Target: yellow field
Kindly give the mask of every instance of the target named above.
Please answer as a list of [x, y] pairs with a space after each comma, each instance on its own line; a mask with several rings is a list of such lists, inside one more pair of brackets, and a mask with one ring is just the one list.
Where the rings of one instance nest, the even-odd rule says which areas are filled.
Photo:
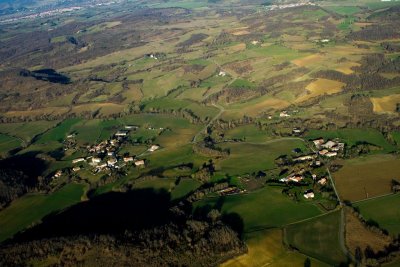
[[360, 64], [355, 62], [347, 62], [339, 64], [339, 67], [334, 70], [336, 70], [345, 74], [351, 74], [355, 72], [350, 68], [357, 66], [360, 66]]
[[247, 27], [238, 27], [240, 28], [238, 28], [232, 29], [232, 30], [228, 32], [234, 35], [237, 36], [245, 35], [250, 33], [247, 29], [249, 28]]
[[239, 44], [228, 47], [227, 50], [232, 53], [238, 52], [242, 51], [246, 49], [246, 44], [244, 43], [239, 43]]
[[318, 62], [319, 62], [325, 58], [323, 55], [319, 54], [315, 54], [304, 57], [291, 61], [298, 66], [301, 67], [312, 65], [313, 65]]
[[[246, 243], [248, 247], [248, 253], [246, 254], [230, 260], [222, 264], [221, 267], [242, 267], [269, 266], [273, 267], [294, 266], [303, 266], [306, 256], [302, 255], [302, 254], [286, 250], [283, 245], [282, 232], [279, 228], [250, 234], [248, 235]], [[329, 266], [321, 262], [311, 259], [312, 266]]]
[[344, 83], [332, 80], [324, 79], [318, 79], [315, 81], [310, 83], [306, 88], [308, 92], [308, 94], [300, 96], [301, 97], [297, 98], [295, 102], [299, 103], [318, 96], [326, 94], [331, 95], [329, 94], [334, 94], [340, 92], [345, 84]]
[[271, 110], [276, 110], [283, 109], [289, 106], [290, 104], [289, 102], [281, 99], [276, 98], [272, 98], [268, 96], [268, 98], [260, 98], [247, 102], [243, 104], [238, 104], [233, 106], [225, 111], [222, 117], [231, 118], [241, 118], [245, 115], [252, 116], [258, 116], [261, 112]]
[[396, 95], [392, 95], [378, 98], [374, 97], [370, 97], [372, 104], [373, 102], [373, 111], [377, 113], [394, 113], [396, 109], [396, 104], [400, 102], [400, 94], [394, 94]]

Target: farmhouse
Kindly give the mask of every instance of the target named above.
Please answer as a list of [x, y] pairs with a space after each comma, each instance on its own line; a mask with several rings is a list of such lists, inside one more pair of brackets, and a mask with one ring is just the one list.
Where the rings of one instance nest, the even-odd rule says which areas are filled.
[[317, 148], [319, 148], [323, 143], [324, 145], [325, 140], [324, 142], [324, 139], [320, 138], [321, 139], [317, 139], [312, 141]]
[[314, 192], [312, 190], [308, 190], [304, 192], [304, 197], [307, 199], [311, 199], [315, 197]]
[[60, 171], [59, 169], [53, 176], [53, 178], [57, 178], [61, 177], [62, 173], [61, 169]]
[[72, 170], [74, 171], [72, 172], [76, 172], [80, 170], [81, 169], [78, 165], [78, 167], [74, 167]]
[[318, 153], [323, 156], [327, 154], [328, 153], [330, 152], [326, 149], [324, 149], [318, 152]]
[[303, 156], [293, 159], [295, 161], [300, 161], [300, 162], [304, 161], [313, 160], [315, 156], [313, 155], [305, 155], [307, 156]]
[[292, 132], [295, 134], [300, 134], [301, 132], [302, 131], [298, 128], [293, 128]]
[[321, 178], [318, 182], [318, 184], [323, 185], [325, 185], [327, 183], [327, 179], [325, 178]]
[[148, 150], [149, 152], [153, 152], [157, 150], [158, 148], [159, 150], [159, 146], [157, 145], [152, 145]]
[[144, 160], [139, 160], [134, 162], [135, 166], [143, 166], [145, 164]]
[[329, 152], [324, 155], [327, 157], [332, 157], [337, 156], [337, 152]]
[[301, 182], [304, 178], [302, 177], [304, 176], [298, 175], [292, 175], [294, 176], [289, 176], [287, 179], [287, 181], [291, 181], [297, 183]]
[[226, 76], [226, 72], [222, 71], [220, 71], [218, 75], [222, 77]]
[[86, 160], [83, 158], [79, 158], [72, 160], [72, 162], [73, 164], [84, 161]]
[[128, 132], [129, 131], [119, 130], [121, 131], [116, 131], [118, 132], [114, 135], [118, 137], [123, 137], [127, 136]]
[[117, 159], [116, 158], [112, 158], [108, 160], [107, 161], [108, 166], [113, 166], [117, 163]]
[[337, 143], [333, 141], [330, 141], [326, 142], [327, 143], [321, 145], [321, 147], [328, 149], [331, 149], [337, 145]]
[[124, 128], [128, 130], [136, 129], [140, 128], [138, 126], [134, 125], [126, 125]]
[[94, 158], [93, 156], [92, 161], [93, 164], [97, 164], [101, 162], [101, 158], [95, 157]]
[[279, 115], [281, 118], [284, 117], [290, 117], [290, 116], [287, 111], [283, 111], [279, 113], [281, 114]]
[[132, 157], [124, 157], [123, 160], [125, 162], [131, 162], [135, 159]]

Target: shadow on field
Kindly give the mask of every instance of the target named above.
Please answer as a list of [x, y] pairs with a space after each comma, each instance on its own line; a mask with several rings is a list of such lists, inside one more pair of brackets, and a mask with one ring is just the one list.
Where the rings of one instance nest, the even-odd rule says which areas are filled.
[[0, 161], [0, 169], [11, 169], [17, 171], [22, 171], [29, 179], [29, 181], [25, 181], [27, 186], [35, 186], [36, 182], [36, 178], [41, 175], [48, 167], [45, 161], [37, 157], [36, 157], [40, 152], [36, 151], [32, 151], [19, 155], [15, 155]]
[[60, 213], [48, 215], [44, 218], [42, 223], [15, 236], [15, 241], [24, 241], [52, 237], [94, 234], [122, 234], [127, 230], [134, 231], [149, 228], [167, 223], [172, 219], [172, 215], [169, 210], [170, 206], [170, 196], [168, 192], [164, 191], [155, 191], [152, 189], [141, 189], [125, 193], [115, 192], [106, 193], [95, 197], [89, 201], [83, 202], [71, 207]]

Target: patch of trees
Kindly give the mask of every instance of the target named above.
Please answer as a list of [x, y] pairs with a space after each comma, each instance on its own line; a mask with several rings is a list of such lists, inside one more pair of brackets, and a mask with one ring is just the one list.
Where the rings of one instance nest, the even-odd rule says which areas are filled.
[[43, 160], [36, 157], [36, 152], [26, 154], [14, 156], [0, 161], [0, 210], [6, 206], [15, 199], [29, 192], [34, 192], [48, 189], [47, 184], [49, 183], [41, 175], [47, 166]]
[[388, 42], [384, 42], [382, 43], [381, 44], [382, 48], [389, 52], [393, 53], [394, 52], [400, 52], [400, 44]]
[[[61, 213], [47, 217], [42, 224], [34, 227], [18, 235], [14, 239], [2, 244], [0, 248], [0, 266], [24, 266], [33, 261], [45, 261], [50, 257], [54, 259], [56, 265], [74, 266], [78, 265], [125, 266], [213, 266], [235, 256], [245, 253], [247, 249], [239, 237], [243, 228], [243, 222], [236, 214], [221, 215], [217, 209], [208, 206], [197, 210], [193, 216], [191, 205], [187, 202], [176, 205], [170, 202], [169, 194], [164, 191], [155, 192], [149, 189], [144, 189], [121, 193], [108, 193], [76, 205]], [[134, 205], [126, 205], [126, 203], [137, 203]]]
[[353, 32], [350, 34], [350, 38], [354, 40], [371, 41], [375, 41], [391, 39], [396, 39], [400, 37], [400, 34], [399, 25], [395, 25], [398, 23], [392, 22], [391, 24], [387, 24], [375, 25], [367, 26], [362, 29], [359, 31]]
[[192, 45], [200, 42], [208, 37], [208, 35], [203, 33], [195, 33], [197, 34], [192, 34], [189, 39], [177, 44], [176, 46], [179, 47], [185, 47], [190, 46]]
[[[400, 234], [399, 236], [390, 238], [391, 243], [383, 248], [385, 249], [378, 251], [374, 251], [369, 245], [363, 250], [359, 247], [356, 248], [354, 254], [356, 260], [357, 266], [381, 266], [382, 264], [389, 263], [400, 258]], [[373, 232], [377, 235], [384, 239], [388, 239], [388, 234], [387, 230], [381, 228], [377, 222], [370, 219], [366, 221], [360, 213], [359, 214], [359, 209], [350, 205], [352, 204], [345, 200], [345, 202], [349, 211], [353, 213], [364, 225], [369, 230]]]

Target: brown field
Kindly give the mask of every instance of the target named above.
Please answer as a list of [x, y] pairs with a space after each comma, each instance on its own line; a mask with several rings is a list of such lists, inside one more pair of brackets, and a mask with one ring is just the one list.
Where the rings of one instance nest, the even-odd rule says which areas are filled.
[[51, 115], [56, 115], [63, 114], [68, 112], [69, 108], [65, 107], [45, 107], [47, 108], [42, 108], [30, 110], [18, 111], [9, 111], [4, 114], [7, 117], [26, 117], [31, 116], [48, 115], [53, 114]]
[[125, 103], [130, 103], [133, 101], [138, 102], [143, 98], [143, 94], [139, 85], [129, 85], [129, 89], [125, 92], [123, 94], [126, 98], [124, 102]]
[[234, 35], [237, 36], [245, 35], [250, 33], [247, 29], [249, 28], [247, 27], [238, 27], [240, 28], [235, 28], [229, 31], [229, 33]]
[[290, 104], [289, 102], [281, 99], [268, 97], [270, 98], [262, 99], [259, 98], [252, 101], [247, 102], [243, 104], [238, 104], [234, 106], [230, 109], [228, 109], [224, 112], [223, 117], [228, 118], [241, 118], [245, 115], [252, 116], [258, 116], [261, 112], [269, 110], [276, 110], [283, 109], [289, 106]]
[[318, 96], [326, 94], [334, 94], [340, 92], [345, 84], [344, 83], [332, 80], [324, 79], [317, 79], [317, 80], [310, 83], [306, 88], [308, 92], [308, 94], [300, 96], [301, 97], [297, 98], [295, 102], [299, 103]]
[[71, 111], [71, 113], [79, 113], [77, 114], [84, 112], [93, 112], [99, 109], [100, 109], [100, 113], [103, 115], [107, 115], [114, 114], [121, 112], [122, 112], [126, 106], [113, 103], [91, 103], [89, 104], [85, 104], [74, 106]]
[[368, 197], [372, 197], [390, 193], [391, 191], [391, 180], [396, 177], [400, 177], [400, 159], [397, 157], [389, 155], [378, 155], [374, 156], [369, 156], [365, 158], [360, 158], [343, 161], [338, 163], [344, 165], [339, 171], [333, 174], [338, 191], [342, 199], [353, 201], [365, 199]]
[[376, 252], [382, 250], [391, 242], [391, 238], [378, 233], [373, 232], [366, 227], [350, 209], [346, 208], [345, 211], [345, 239], [346, 245], [351, 253], [354, 255], [354, 253], [357, 247], [361, 247], [361, 251], [365, 251], [366, 247], [369, 246]]
[[357, 66], [360, 66], [360, 64], [355, 62], [344, 62], [346, 63], [341, 63], [338, 68], [334, 69], [345, 74], [351, 74], [355, 72], [350, 68]]
[[292, 61], [293, 63], [300, 67], [311, 65], [313, 65], [317, 62], [318, 62], [324, 59], [325, 58], [323, 55], [319, 54], [314, 54], [301, 58], [297, 59]]
[[235, 45], [234, 45], [227, 48], [228, 51], [232, 53], [237, 52], [238, 52], [242, 51], [246, 49], [246, 44], [244, 43], [240, 43]]
[[[265, 231], [249, 234], [246, 238], [246, 243], [248, 247], [248, 253], [245, 254], [230, 260], [220, 265], [222, 267], [234, 267], [257, 266], [283, 267], [286, 266], [303, 266], [306, 256], [295, 252], [286, 250], [283, 245], [283, 237], [281, 229], [273, 229]], [[311, 258], [312, 266], [329, 266]]]
[[377, 113], [394, 113], [396, 109], [396, 104], [400, 102], [400, 94], [394, 94], [396, 95], [392, 95], [378, 98], [375, 97], [371, 97], [371, 101], [373, 104], [373, 111]]

